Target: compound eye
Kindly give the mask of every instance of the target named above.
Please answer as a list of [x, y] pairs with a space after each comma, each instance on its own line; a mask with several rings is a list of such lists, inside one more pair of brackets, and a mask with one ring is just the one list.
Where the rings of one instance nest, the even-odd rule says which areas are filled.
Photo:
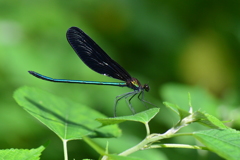
[[148, 92], [150, 89], [150, 87], [146, 84], [145, 83], [143, 87], [145, 90], [146, 91]]

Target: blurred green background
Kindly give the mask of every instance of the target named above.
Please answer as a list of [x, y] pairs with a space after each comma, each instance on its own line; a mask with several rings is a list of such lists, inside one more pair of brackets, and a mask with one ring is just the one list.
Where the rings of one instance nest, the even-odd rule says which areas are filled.
[[[80, 28], [86, 33], [133, 76], [137, 78], [143, 83], [148, 83], [151, 88], [150, 92], [145, 94], [145, 99], [161, 107], [161, 111], [157, 119], [150, 124], [153, 132], [163, 133], [176, 122], [172, 116], [161, 104], [163, 100], [170, 100], [163, 96], [164, 89], [173, 87], [178, 90], [183, 99], [187, 102], [187, 92], [192, 90], [191, 86], [199, 86], [205, 94], [212, 98], [216, 105], [212, 106], [217, 117], [224, 120], [235, 120], [230, 125], [238, 130], [240, 126], [238, 115], [239, 111], [240, 83], [240, 65], [239, 61], [240, 57], [240, 1], [214, 1], [200, 0], [194, 1], [132, 0], [123, 0], [119, 1], [113, 0], [98, 1], [94, 0], [53, 1], [36, 1], [24, 0], [22, 1], [0, 1], [0, 108], [0, 148], [35, 148], [50, 140], [50, 144], [43, 154], [41, 159], [63, 159], [62, 145], [60, 139], [21, 108], [16, 103], [12, 97], [13, 92], [19, 87], [24, 85], [36, 87], [46, 90], [59, 96], [68, 98], [96, 109], [110, 117], [113, 113], [113, 106], [115, 97], [131, 90], [126, 88], [103, 86], [51, 83], [38, 79], [30, 75], [27, 71], [32, 70], [54, 78], [59, 78], [114, 82], [115, 80], [96, 73], [83, 64], [69, 45], [65, 37], [67, 29], [72, 26], [76, 26]], [[122, 147], [128, 148], [139, 142], [145, 135], [144, 125], [130, 123], [121, 125], [124, 135], [110, 144], [110, 152], [119, 153], [125, 149], [118, 149]], [[172, 149], [155, 149], [153, 155], [159, 159], [186, 159], [186, 155], [190, 159], [222, 159], [211, 152], [204, 153], [194, 150]], [[68, 142], [70, 159], [95, 158], [99, 155], [82, 141]], [[131, 114], [124, 101], [118, 105], [118, 115], [126, 115]], [[138, 101], [134, 100], [135, 108], [145, 108]], [[206, 102], [206, 97], [198, 96], [198, 101]], [[187, 136], [184, 140], [179, 140], [180, 143], [189, 143]], [[144, 154], [151, 153], [148, 151], [140, 151]], [[115, 146], [116, 150], [111, 151]], [[192, 140], [192, 144], [197, 143]], [[130, 141], [135, 141], [131, 145]], [[103, 144], [108, 140], [104, 140]]]

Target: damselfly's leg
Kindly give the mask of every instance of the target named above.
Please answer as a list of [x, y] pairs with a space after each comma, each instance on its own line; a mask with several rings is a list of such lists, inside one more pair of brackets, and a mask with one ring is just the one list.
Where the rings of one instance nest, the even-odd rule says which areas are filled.
[[[138, 99], [148, 108], [150, 108], [145, 104], [147, 103], [155, 107], [157, 107], [157, 106], [150, 102], [145, 100], [144, 97], [144, 91], [143, 91], [138, 95]], [[140, 98], [140, 96], [141, 96], [141, 97]]]
[[[135, 114], [135, 111], [134, 108], [132, 107], [131, 101], [133, 97], [135, 97], [138, 93], [137, 91], [132, 92], [132, 94], [130, 94], [125, 97], [126, 102], [128, 105], [133, 114]], [[129, 99], [126, 98], [130, 97]], [[131, 96], [131, 97], [130, 96]]]
[[125, 100], [129, 107], [132, 113], [135, 114], [135, 111], [133, 107], [132, 106], [131, 101], [139, 92], [138, 98], [144, 105], [145, 107], [150, 108], [145, 104], [147, 103], [153, 106], [157, 107], [157, 106], [149, 102], [144, 99], [144, 91], [134, 90], [136, 91], [125, 93], [126, 94], [122, 94], [116, 97], [115, 101], [114, 110], [114, 117], [116, 117], [116, 113], [117, 107], [118, 102], [122, 99], [125, 98]]
[[133, 92], [129, 92], [124, 94], [122, 94], [116, 97], [115, 101], [114, 110], [114, 117], [116, 117], [116, 113], [118, 101], [119, 101], [125, 97], [125, 98], [130, 96], [131, 95], [135, 93], [134, 90]]
[[[144, 99], [144, 91], [141, 91], [139, 95], [138, 94], [138, 99], [143, 103], [146, 108], [150, 108], [146, 105], [145, 101], [146, 102]], [[141, 96], [141, 97], [140, 98], [140, 96]]]

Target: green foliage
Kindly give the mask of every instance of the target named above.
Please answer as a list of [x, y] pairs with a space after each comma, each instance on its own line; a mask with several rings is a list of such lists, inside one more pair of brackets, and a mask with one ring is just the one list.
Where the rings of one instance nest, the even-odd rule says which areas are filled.
[[117, 117], [111, 118], [104, 118], [106, 119], [100, 118], [95, 119], [103, 124], [101, 125], [103, 126], [115, 124], [118, 124], [126, 121], [130, 121], [141, 122], [141, 123], [146, 124], [154, 117], [155, 117], [158, 112], [159, 112], [159, 108], [154, 108], [150, 109], [146, 111], [138, 113], [134, 115], [128, 116]]
[[193, 135], [197, 139], [202, 143], [210, 150], [216, 153], [220, 156], [225, 158], [226, 159], [231, 160], [235, 160], [240, 159], [240, 132], [232, 129], [211, 129], [213, 130], [209, 130], [194, 132]]
[[[219, 120], [215, 116], [199, 111], [194, 111], [194, 107], [191, 106], [191, 98], [189, 94], [189, 111], [182, 109], [178, 106], [164, 101], [164, 105], [179, 116], [179, 120], [175, 124], [175, 125], [163, 133], [151, 133], [149, 122], [154, 119], [159, 111], [159, 108], [154, 108], [129, 116], [124, 116], [112, 118], [108, 118], [94, 110], [66, 99], [60, 98], [42, 90], [28, 87], [21, 87], [14, 93], [14, 97], [20, 106], [21, 106], [29, 113], [58, 135], [63, 142], [65, 160], [68, 159], [67, 141], [72, 140], [83, 139], [89, 146], [98, 153], [102, 160], [110, 159], [113, 160], [119, 160], [123, 159], [130, 160], [143, 160], [142, 157], [133, 157], [130, 155], [141, 150], [149, 150], [155, 148], [179, 148], [207, 150], [211, 151], [226, 159], [237, 160], [240, 158], [240, 132], [227, 127]], [[119, 128], [115, 125], [124, 122], [126, 123], [131, 121], [143, 123], [146, 129], [146, 136], [138, 144], [120, 153], [114, 154], [111, 153], [111, 149], [112, 145], [107, 145], [105, 149], [95, 142], [93, 138], [119, 137], [120, 133]], [[193, 137], [200, 141], [204, 146], [185, 144], [172, 143], [161, 142], [162, 140], [181, 136], [188, 136]], [[194, 123], [196, 123], [212, 129], [206, 129], [190, 132], [186, 132], [178, 133], [182, 129]], [[25, 156], [26, 153], [16, 150], [13, 154], [21, 154]], [[34, 157], [39, 156], [38, 152], [32, 155]]]
[[[0, 128], [0, 148], [31, 148], [39, 145], [45, 140], [51, 139], [51, 145], [44, 152], [42, 159], [62, 159], [62, 154], [51, 154], [62, 149], [57, 136], [53, 139], [53, 133], [45, 127], [19, 107], [12, 97], [12, 93], [19, 87], [25, 85], [37, 87], [49, 91], [57, 96], [69, 98], [77, 103], [99, 111], [109, 117], [113, 116], [112, 107], [115, 96], [129, 91], [120, 87], [110, 87], [83, 85], [57, 84], [45, 82], [28, 75], [27, 70], [33, 70], [57, 78], [62, 78], [86, 80], [113, 81], [113, 79], [97, 74], [82, 63], [67, 42], [65, 35], [67, 29], [72, 26], [76, 26], [82, 29], [92, 38], [116, 61], [122, 66], [134, 77], [138, 78], [142, 84], [149, 83], [151, 90], [145, 94], [145, 99], [161, 107], [161, 112], [155, 117], [150, 122], [152, 132], [163, 133], [179, 120], [179, 116], [162, 106], [161, 100], [177, 106], [184, 111], [180, 116], [180, 120], [189, 114], [188, 93], [192, 95], [191, 102], [194, 110], [203, 113], [204, 118], [182, 129], [178, 133], [191, 132], [206, 129], [205, 125], [201, 125], [197, 122], [205, 123], [212, 128], [217, 127], [213, 121], [205, 120], [212, 118], [208, 114], [227, 123], [227, 126], [240, 130], [240, 118], [239, 114], [240, 98], [239, 54], [240, 30], [239, 24], [240, 14], [240, 1], [208, 1], [204, 0], [192, 1], [161, 1], [157, 0], [147, 1], [112, 0], [100, 1], [60, 1], [56, 0], [46, 1], [7, 1], [1, 0], [0, 5], [0, 112], [1, 123]], [[125, 135], [118, 138], [108, 138], [110, 153], [119, 153], [141, 141], [145, 135], [144, 125], [132, 121], [119, 124]], [[139, 152], [135, 152], [134, 156], [154, 160], [177, 159], [181, 160], [198, 158], [203, 160], [222, 159], [210, 152], [199, 154], [195, 150], [171, 149], [156, 149]], [[81, 159], [87, 157], [97, 157], [96, 153], [86, 147], [87, 151], [79, 154], [79, 150], [71, 149], [70, 159]], [[194, 144], [196, 139], [186, 136], [168, 139], [170, 143]], [[131, 114], [122, 100], [118, 109], [118, 115], [127, 115]], [[82, 141], [74, 141], [69, 143], [73, 149], [86, 144]], [[142, 111], [144, 107], [134, 99], [133, 106], [137, 112]], [[106, 138], [93, 140], [104, 149], [106, 146]], [[194, 87], [188, 85], [198, 85], [204, 88]], [[161, 86], [161, 95], [157, 94]], [[167, 85], [166, 81], [174, 83]], [[176, 109], [178, 114], [180, 109]], [[149, 155], [153, 157], [144, 157]]]
[[167, 107], [173, 111], [178, 115], [179, 115], [180, 119], [186, 118], [185, 117], [190, 115], [189, 112], [184, 110], [177, 106], [177, 105], [166, 102], [162, 103]]
[[98, 112], [88, 107], [78, 104], [67, 99], [57, 97], [47, 92], [34, 88], [27, 87], [23, 87], [14, 92], [14, 97], [20, 106], [21, 106], [29, 113], [36, 118], [54, 132], [63, 140], [75, 140], [80, 139], [85, 136], [96, 137], [118, 137], [121, 133], [119, 129], [118, 129], [116, 125], [112, 125], [108, 127], [99, 128], [100, 124], [94, 120], [98, 117], [106, 117]]
[[42, 153], [45, 148], [44, 146], [41, 146], [35, 149], [29, 149], [31, 150], [25, 149], [10, 149], [0, 150], [0, 159], [3, 160], [27, 160], [25, 159], [30, 160], [39, 160], [40, 158], [41, 153]]
[[201, 111], [196, 111], [198, 112], [195, 112], [196, 121], [203, 124], [204, 125], [208, 127], [216, 129], [218, 128], [223, 129], [227, 129], [228, 127], [224, 125], [221, 121], [212, 115], [205, 113], [199, 112]]

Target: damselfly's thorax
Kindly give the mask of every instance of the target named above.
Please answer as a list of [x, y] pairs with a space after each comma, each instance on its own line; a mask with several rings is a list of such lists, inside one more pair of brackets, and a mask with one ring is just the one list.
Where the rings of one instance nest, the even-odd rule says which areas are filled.
[[149, 91], [150, 88], [149, 87], [147, 84], [145, 84], [142, 86], [140, 82], [139, 83], [139, 79], [138, 81], [137, 79], [132, 77], [131, 79], [127, 80], [126, 84], [127, 86], [128, 87], [134, 90], [142, 90]]

